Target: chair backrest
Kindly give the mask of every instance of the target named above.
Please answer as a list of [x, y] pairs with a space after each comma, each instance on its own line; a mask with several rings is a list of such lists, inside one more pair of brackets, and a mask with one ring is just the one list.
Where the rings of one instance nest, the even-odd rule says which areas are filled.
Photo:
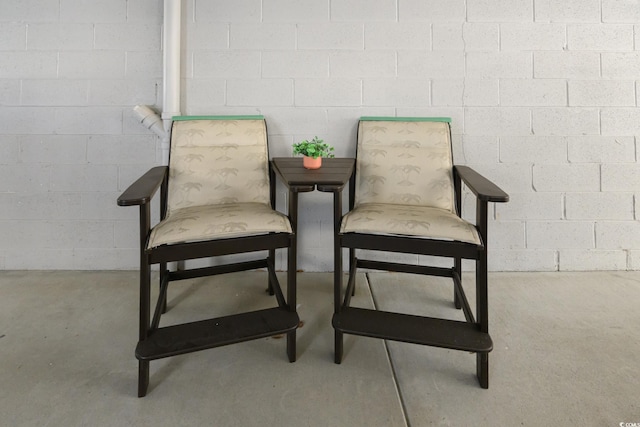
[[379, 203], [426, 206], [455, 211], [455, 201], [452, 170], [453, 166], [451, 143], [450, 118], [439, 118], [363, 117], [359, 121], [357, 151], [355, 204]]
[[252, 202], [269, 203], [270, 199], [269, 182], [269, 171], [266, 124], [263, 116], [175, 116], [172, 129], [169, 168], [168, 210], [197, 206]]

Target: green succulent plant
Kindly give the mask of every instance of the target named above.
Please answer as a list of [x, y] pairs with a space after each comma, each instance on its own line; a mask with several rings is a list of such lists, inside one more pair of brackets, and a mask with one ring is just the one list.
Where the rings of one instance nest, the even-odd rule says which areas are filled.
[[301, 154], [310, 157], [315, 158], [322, 157], [329, 158], [333, 158], [334, 156], [333, 152], [334, 148], [316, 136], [310, 141], [304, 140], [298, 143], [293, 143], [293, 154]]

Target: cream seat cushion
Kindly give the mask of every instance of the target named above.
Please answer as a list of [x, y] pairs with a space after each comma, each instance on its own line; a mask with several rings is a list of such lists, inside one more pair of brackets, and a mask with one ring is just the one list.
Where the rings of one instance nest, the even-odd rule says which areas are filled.
[[228, 204], [201, 206], [195, 206], [172, 210], [169, 215], [152, 230], [147, 247], [150, 249], [161, 245], [237, 237], [275, 232], [291, 233], [292, 231], [288, 218], [284, 215], [272, 209], [270, 205], [265, 203], [232, 203]]
[[475, 226], [459, 217], [455, 214], [445, 209], [424, 206], [375, 203], [358, 205], [344, 217], [341, 226], [341, 233], [364, 233], [380, 235], [397, 235], [444, 240], [453, 240], [481, 245], [481, 241]]

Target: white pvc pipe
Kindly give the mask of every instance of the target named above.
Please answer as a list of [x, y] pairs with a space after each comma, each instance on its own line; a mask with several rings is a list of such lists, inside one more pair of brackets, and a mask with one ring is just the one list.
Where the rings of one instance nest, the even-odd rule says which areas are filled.
[[162, 117], [164, 125], [165, 134], [162, 141], [162, 154], [163, 164], [168, 164], [170, 134], [172, 121], [172, 117], [180, 114], [180, 88], [181, 76], [180, 72], [181, 62], [181, 12], [182, 4], [181, 0], [164, 0], [163, 51], [163, 106]]
[[141, 124], [158, 135], [160, 137], [164, 139], [167, 136], [165, 131], [163, 125], [161, 118], [158, 114], [149, 107], [145, 105], [136, 105], [133, 109], [134, 112]]

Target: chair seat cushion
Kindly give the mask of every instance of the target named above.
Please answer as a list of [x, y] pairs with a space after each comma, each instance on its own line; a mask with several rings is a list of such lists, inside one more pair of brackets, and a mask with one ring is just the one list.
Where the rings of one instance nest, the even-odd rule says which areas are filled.
[[397, 235], [464, 242], [482, 245], [481, 240], [475, 226], [448, 210], [422, 206], [371, 203], [358, 205], [344, 217], [341, 226], [341, 233], [348, 233], [352, 232], [382, 235]]
[[288, 218], [283, 214], [272, 209], [269, 204], [257, 203], [236, 203], [228, 204], [190, 207], [174, 210], [152, 230], [147, 247], [152, 248], [165, 244], [169, 244], [211, 240], [277, 232], [291, 233], [292, 229]]

